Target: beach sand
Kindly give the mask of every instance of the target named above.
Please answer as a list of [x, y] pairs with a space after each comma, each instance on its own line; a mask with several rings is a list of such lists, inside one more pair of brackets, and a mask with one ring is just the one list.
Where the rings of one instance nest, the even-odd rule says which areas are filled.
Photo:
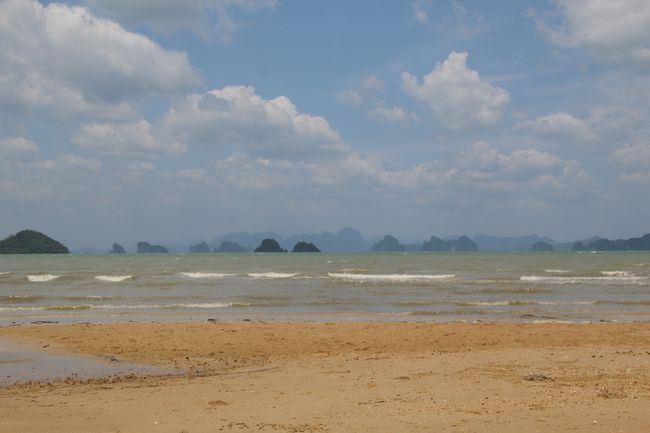
[[116, 379], [23, 384], [0, 390], [0, 431], [10, 433], [33, 432], [189, 433], [212, 432], [650, 432], [650, 323], [609, 324], [476, 324], [261, 322], [214, 323], [132, 323], [19, 326], [0, 328], [0, 337], [57, 352], [95, 355], [183, 371], [172, 377], [127, 377]]

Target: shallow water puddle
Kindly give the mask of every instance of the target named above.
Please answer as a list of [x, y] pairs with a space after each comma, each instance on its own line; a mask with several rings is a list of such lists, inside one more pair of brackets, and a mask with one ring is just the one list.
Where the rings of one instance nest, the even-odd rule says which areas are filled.
[[0, 338], [0, 387], [8, 386], [18, 382], [50, 380], [71, 377], [82, 379], [100, 378], [109, 376], [134, 374], [141, 375], [158, 375], [177, 374], [179, 371], [125, 362], [112, 358], [105, 358], [53, 353], [36, 349], [32, 346], [26, 347], [9, 340]]

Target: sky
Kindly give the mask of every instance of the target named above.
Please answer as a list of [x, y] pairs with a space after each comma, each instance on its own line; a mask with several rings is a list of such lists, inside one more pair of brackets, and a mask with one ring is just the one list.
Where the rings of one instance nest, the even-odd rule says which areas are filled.
[[395, 0], [391, 1], [207, 0], [82, 0], [70, 1], [0, 0], [0, 238], [26, 228], [40, 230], [70, 246], [109, 247], [111, 243], [162, 242], [196, 237], [207, 240], [232, 231], [274, 231], [285, 235], [357, 227], [367, 236], [395, 235], [402, 240], [426, 239], [432, 235], [546, 235], [562, 242], [598, 235], [622, 239], [650, 232], [650, 4], [645, 0]]

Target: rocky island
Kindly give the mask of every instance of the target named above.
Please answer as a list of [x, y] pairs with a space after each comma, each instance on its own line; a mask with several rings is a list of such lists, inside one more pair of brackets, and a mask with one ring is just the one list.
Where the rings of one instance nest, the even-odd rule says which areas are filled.
[[59, 242], [37, 231], [31, 230], [23, 230], [0, 241], [0, 254], [69, 254], [69, 249]]
[[259, 247], [254, 250], [254, 252], [259, 253], [286, 253], [288, 250], [283, 249], [275, 239], [264, 239]]
[[249, 251], [243, 247], [236, 242], [230, 241], [223, 241], [219, 246], [214, 252], [219, 253], [246, 253]]
[[169, 251], [164, 246], [158, 245], [151, 245], [150, 243], [141, 241], [137, 243], [137, 254], [153, 254], [168, 253]]
[[115, 242], [112, 246], [112, 248], [109, 252], [109, 254], [124, 254], [126, 253], [124, 249], [120, 244], [116, 243]]
[[322, 251], [316, 246], [312, 243], [308, 243], [303, 241], [299, 241], [294, 247], [292, 251], [292, 253], [309, 253], [314, 252], [318, 253]]
[[531, 248], [532, 251], [554, 251], [554, 247], [550, 244], [546, 242], [540, 241], [535, 243], [534, 243]]
[[210, 249], [209, 245], [205, 242], [200, 242], [199, 244], [193, 245], [189, 247], [189, 253], [194, 254], [209, 253]]

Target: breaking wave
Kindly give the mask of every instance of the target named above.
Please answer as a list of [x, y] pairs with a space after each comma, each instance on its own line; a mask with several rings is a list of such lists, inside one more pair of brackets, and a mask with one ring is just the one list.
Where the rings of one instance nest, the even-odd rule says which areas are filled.
[[291, 278], [295, 277], [299, 274], [297, 273], [289, 273], [269, 272], [266, 272], [262, 273], [248, 273], [247, 275], [252, 278], [261, 278], [259, 279], [266, 278], [272, 279], [287, 278]]
[[456, 278], [457, 274], [367, 274], [345, 273], [329, 273], [328, 276], [332, 278], [349, 281], [370, 282], [410, 282], [440, 280], [447, 280]]
[[95, 280], [106, 282], [120, 282], [124, 281], [133, 277], [132, 275], [99, 275], [94, 277]]
[[562, 277], [540, 276], [521, 276], [520, 281], [539, 283], [564, 284], [573, 284], [589, 282], [594, 282], [633, 283], [633, 284], [647, 279], [646, 277], [642, 277], [631, 274], [627, 274], [625, 275], [618, 275], [595, 277], [588, 277], [584, 276], [580, 277], [576, 276], [572, 277]]
[[47, 282], [52, 281], [59, 278], [60, 277], [59, 275], [47, 274], [42, 274], [38, 275], [27, 275], [27, 279], [31, 282]]
[[184, 277], [195, 279], [212, 279], [223, 278], [235, 276], [238, 274], [226, 273], [204, 272], [181, 272], [180, 275]]

